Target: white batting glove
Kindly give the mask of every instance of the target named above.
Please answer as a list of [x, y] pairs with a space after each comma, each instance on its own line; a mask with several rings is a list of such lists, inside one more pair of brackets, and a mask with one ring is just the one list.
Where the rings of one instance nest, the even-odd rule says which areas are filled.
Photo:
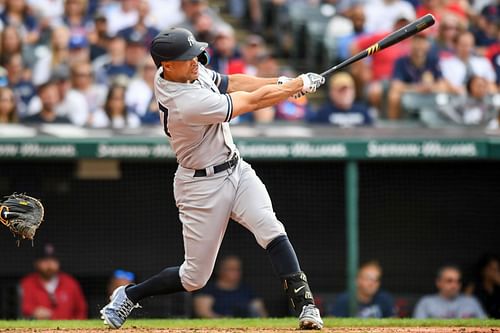
[[299, 77], [303, 80], [303, 84], [302, 93], [314, 93], [321, 85], [325, 83], [325, 78], [319, 74], [313, 73], [309, 72], [311, 73], [301, 74]]
[[277, 81], [277, 84], [280, 85], [281, 85], [292, 80], [293, 80], [293, 79], [286, 76], [280, 76]]

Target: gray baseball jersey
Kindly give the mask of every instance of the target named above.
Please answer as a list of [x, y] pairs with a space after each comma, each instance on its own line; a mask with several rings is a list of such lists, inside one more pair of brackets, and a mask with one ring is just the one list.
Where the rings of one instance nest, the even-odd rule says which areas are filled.
[[[189, 291], [196, 290], [204, 286], [210, 277], [229, 219], [235, 220], [253, 233], [258, 244], [264, 248], [275, 238], [286, 233], [283, 225], [275, 216], [270, 198], [264, 185], [249, 164], [242, 160], [235, 166], [214, 174], [214, 166], [223, 163], [238, 152], [233, 142], [228, 123], [232, 116], [233, 107], [231, 97], [226, 93], [228, 78], [210, 70], [199, 64], [199, 79], [192, 83], [174, 83], [162, 78], [162, 68], [157, 71], [154, 81], [155, 94], [162, 112], [164, 127], [175, 153], [179, 164], [174, 180], [174, 195], [179, 212], [179, 218], [183, 226], [183, 235], [185, 255], [179, 274], [184, 288]], [[206, 176], [194, 177], [196, 169], [205, 169]]]
[[200, 169], [223, 162], [234, 152], [235, 148], [228, 124], [232, 116], [232, 101], [229, 94], [220, 94], [219, 86], [227, 87], [227, 77], [207, 69], [199, 63], [199, 79], [192, 83], [179, 83], [166, 81], [161, 77], [162, 69], [158, 70], [155, 77], [155, 94], [163, 114], [163, 121], [166, 133], [170, 136], [172, 146], [176, 154], [178, 163], [185, 168]]

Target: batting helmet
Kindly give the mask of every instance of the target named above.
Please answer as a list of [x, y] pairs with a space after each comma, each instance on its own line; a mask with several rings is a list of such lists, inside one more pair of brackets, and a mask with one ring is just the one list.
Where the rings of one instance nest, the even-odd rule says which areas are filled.
[[202, 42], [198, 42], [190, 31], [182, 28], [172, 28], [157, 35], [153, 40], [151, 44], [150, 51], [152, 57], [157, 67], [160, 67], [162, 61], [180, 60], [189, 60], [198, 57], [200, 62], [204, 65], [208, 63], [208, 53], [205, 51], [209, 44]]

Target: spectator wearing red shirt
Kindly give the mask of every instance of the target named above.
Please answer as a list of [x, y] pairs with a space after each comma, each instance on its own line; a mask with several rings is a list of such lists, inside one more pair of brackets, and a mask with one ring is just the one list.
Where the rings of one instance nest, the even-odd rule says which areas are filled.
[[[387, 92], [394, 65], [397, 59], [408, 54], [410, 47], [410, 41], [407, 39], [400, 42], [395, 47], [391, 47], [376, 53], [365, 61], [361, 61], [353, 64], [351, 73], [354, 77], [357, 84], [358, 95], [367, 95], [369, 103], [380, 110], [381, 109], [384, 96]], [[391, 32], [379, 33], [364, 35], [356, 40], [351, 47], [351, 53], [355, 54], [373, 45]], [[396, 22], [394, 26], [394, 30], [400, 29], [411, 21], [405, 17], [400, 17]]]
[[60, 263], [58, 259], [55, 255], [54, 248], [51, 244], [46, 244], [42, 252], [34, 262], [35, 272], [30, 274], [23, 278], [21, 282], [22, 296], [22, 315], [27, 318], [60, 320], [63, 319], [87, 319], [87, 304], [79, 284], [74, 278], [67, 274], [60, 271]]

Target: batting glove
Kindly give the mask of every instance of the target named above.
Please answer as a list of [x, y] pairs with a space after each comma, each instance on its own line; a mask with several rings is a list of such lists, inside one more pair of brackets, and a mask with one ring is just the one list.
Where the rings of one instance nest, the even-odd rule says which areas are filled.
[[293, 79], [286, 76], [280, 76], [277, 81], [277, 84], [280, 85], [281, 85], [292, 80], [293, 80]]
[[325, 83], [325, 78], [319, 74], [313, 73], [309, 73], [305, 74], [301, 74], [299, 77], [303, 80], [303, 84], [302, 93], [314, 93], [321, 85]]

